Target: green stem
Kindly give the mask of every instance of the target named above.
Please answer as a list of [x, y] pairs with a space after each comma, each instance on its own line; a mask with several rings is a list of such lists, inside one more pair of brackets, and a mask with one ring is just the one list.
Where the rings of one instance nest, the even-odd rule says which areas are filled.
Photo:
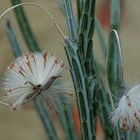
[[22, 51], [19, 44], [17, 39], [16, 34], [12, 28], [11, 23], [10, 25], [10, 21], [7, 21], [6, 24], [6, 28], [5, 28], [7, 35], [8, 38], [11, 45], [11, 46], [14, 56], [18, 57], [22, 55]]
[[[94, 76], [94, 70], [93, 65], [94, 67], [93, 60], [92, 44], [92, 40], [94, 29], [94, 16], [95, 0], [85, 0], [83, 10], [81, 15], [79, 33], [78, 38], [78, 42], [77, 44], [76, 40], [71, 40], [71, 33], [70, 35], [70, 39], [66, 40], [67, 47], [65, 48], [68, 58], [71, 68], [71, 72], [75, 86], [76, 91], [77, 103], [80, 116], [81, 125], [82, 137], [85, 140], [90, 140], [95, 139], [95, 128], [93, 128], [93, 124], [95, 127], [95, 120], [93, 115], [94, 113], [92, 103], [93, 105], [93, 101], [91, 97], [92, 91], [89, 90], [90, 84], [89, 86], [90, 81]], [[70, 27], [69, 31], [73, 30], [73, 26], [69, 26]], [[68, 21], [68, 25], [72, 24], [67, 20]]]
[[[35, 51], [41, 51], [41, 50], [32, 31], [27, 18], [26, 17], [26, 16], [22, 7], [17, 7], [15, 10], [15, 14], [17, 15], [16, 17], [18, 22], [23, 36], [27, 45], [30, 49], [30, 50], [34, 52]], [[21, 0], [11, 0], [12, 5], [16, 5], [21, 3]]]
[[76, 48], [77, 48], [76, 44], [73, 44], [70, 40], [67, 42], [66, 42], [68, 46], [65, 48], [69, 62], [71, 67], [71, 71], [76, 91], [77, 102], [81, 124], [82, 138], [85, 140], [91, 140], [95, 139], [95, 135], [94, 137], [93, 132], [91, 129], [92, 128], [91, 125], [93, 125], [93, 122], [91, 122], [90, 113], [90, 108], [88, 98], [88, 90], [86, 84], [87, 86], [87, 82], [84, 75], [84, 70], [83, 65], [82, 65]]
[[34, 99], [34, 104], [38, 113], [38, 114], [42, 121], [45, 129], [47, 133], [50, 140], [58, 140], [58, 139], [55, 128], [53, 127], [52, 122], [49, 115], [47, 110], [46, 109], [46, 108], [43, 104], [43, 100], [38, 98], [35, 100]]
[[[61, 111], [60, 120], [61, 123], [64, 131], [65, 132], [64, 134], [65, 140], [77, 140], [76, 130], [75, 129], [73, 119], [72, 113], [72, 109], [70, 104], [63, 103], [59, 103], [61, 104], [58, 104], [59, 110]], [[66, 102], [68, 101], [66, 97], [65, 99], [63, 96], [63, 100], [67, 101]]]
[[80, 21], [80, 25], [78, 37], [78, 47], [80, 52], [79, 52], [82, 57], [83, 61], [84, 61], [84, 65], [86, 69], [86, 70], [87, 75], [89, 71], [91, 74], [93, 69], [90, 67], [93, 67], [94, 63], [93, 65], [91, 64], [93, 60], [92, 41], [94, 30], [95, 21], [94, 17], [95, 7], [95, 0], [85, 0], [84, 6], [83, 9], [82, 16]]
[[114, 29], [118, 31], [120, 27], [120, 0], [111, 0], [111, 29]]
[[76, 41], [77, 32], [76, 23], [72, 8], [71, 0], [63, 0], [64, 4], [64, 7], [67, 19], [67, 22], [69, 34], [70, 39], [74, 41], [75, 39]]
[[82, 14], [83, 7], [84, 3], [84, 0], [77, 0], [77, 12], [78, 22], [79, 24]]

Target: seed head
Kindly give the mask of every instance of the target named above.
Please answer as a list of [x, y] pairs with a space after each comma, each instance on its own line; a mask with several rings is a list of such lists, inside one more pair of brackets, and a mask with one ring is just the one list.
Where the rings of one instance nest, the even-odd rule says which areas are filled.
[[112, 119], [113, 126], [118, 126], [122, 129], [125, 130], [123, 129], [128, 129], [135, 130], [140, 127], [140, 85], [136, 85], [127, 92], [126, 95], [123, 95], [119, 102], [118, 107], [114, 110], [113, 114]]
[[51, 96], [55, 96], [53, 94], [45, 93], [52, 85], [56, 79], [60, 77], [60, 75], [66, 68], [64, 64], [60, 59], [53, 55], [47, 52], [43, 53], [37, 53], [27, 52], [26, 54], [22, 56], [17, 58], [14, 62], [11, 63], [9, 67], [8, 67], [4, 77], [3, 86], [5, 93], [5, 97], [7, 101], [11, 104], [12, 108], [16, 109], [18, 107], [30, 101], [35, 98], [39, 95], [41, 94], [45, 94], [45, 96], [44, 96], [47, 100], [47, 101], [51, 100]]

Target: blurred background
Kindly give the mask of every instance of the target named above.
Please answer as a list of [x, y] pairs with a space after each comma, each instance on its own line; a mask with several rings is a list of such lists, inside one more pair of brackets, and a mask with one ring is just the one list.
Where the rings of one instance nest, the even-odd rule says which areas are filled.
[[[121, 0], [121, 26], [120, 35], [121, 43], [123, 50], [123, 62], [124, 66], [125, 78], [130, 85], [136, 84], [140, 82], [140, 63], [139, 65], [140, 57], [140, 48], [139, 44], [140, 40], [140, 13], [139, 9], [140, 1], [138, 0]], [[31, 106], [27, 106], [23, 109], [15, 111], [0, 106], [0, 140], [46, 140], [46, 136], [41, 123], [36, 112]], [[33, 30], [39, 43], [39, 44], [44, 51], [47, 50], [59, 56], [67, 63], [66, 56], [63, 47], [64, 43], [60, 35], [50, 20], [43, 11], [38, 8], [34, 6], [24, 6], [27, 15]], [[0, 73], [1, 78], [8, 64], [14, 59], [5, 31], [5, 23], [8, 18], [11, 22], [15, 30], [20, 44], [24, 52], [27, 51], [25, 43], [20, 32], [19, 28], [15, 19], [14, 12], [12, 11], [6, 15], [3, 19], [0, 19]], [[57, 22], [63, 31], [67, 34], [65, 16], [61, 10], [59, 3], [59, 0], [23, 0], [23, 2], [36, 2], [48, 8], [48, 9], [52, 14], [54, 18]], [[96, 16], [102, 24], [104, 28], [105, 37], [106, 39], [106, 44], [108, 40], [109, 28], [109, 0], [97, 0]], [[0, 0], [0, 14], [5, 10], [11, 6], [10, 0]], [[100, 54], [99, 47], [99, 43], [96, 37], [96, 32], [95, 34], [94, 48], [96, 55]], [[105, 60], [103, 60], [99, 56], [101, 62], [105, 64]], [[73, 0], [73, 7], [77, 6], [74, 4], [75, 0]], [[54, 116], [53, 120], [58, 116]], [[60, 133], [59, 133], [61, 138], [61, 131]]]

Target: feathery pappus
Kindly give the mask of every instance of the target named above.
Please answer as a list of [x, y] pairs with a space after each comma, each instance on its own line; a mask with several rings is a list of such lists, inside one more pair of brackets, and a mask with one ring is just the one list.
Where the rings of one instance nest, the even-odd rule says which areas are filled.
[[112, 122], [114, 127], [118, 126], [120, 128], [124, 130], [130, 129], [131, 130], [135, 130], [139, 128], [140, 128], [140, 85], [137, 85], [135, 86], [128, 91], [125, 95], [123, 95], [119, 102], [118, 107], [114, 110], [112, 118]]
[[37, 97], [38, 95], [42, 95], [47, 103], [50, 104], [49, 102], [53, 103], [54, 98], [58, 98], [56, 97], [59, 96], [57, 92], [59, 92], [57, 88], [59, 87], [55, 83], [56, 80], [62, 77], [61, 73], [66, 69], [66, 67], [61, 59], [47, 52], [43, 53], [35, 52], [37, 53], [27, 52], [26, 54], [22, 56], [17, 58], [14, 62], [12, 62], [5, 73], [4, 79], [3, 83], [4, 95], [5, 100], [10, 104], [8, 105], [14, 109], [15, 109], [31, 101]]

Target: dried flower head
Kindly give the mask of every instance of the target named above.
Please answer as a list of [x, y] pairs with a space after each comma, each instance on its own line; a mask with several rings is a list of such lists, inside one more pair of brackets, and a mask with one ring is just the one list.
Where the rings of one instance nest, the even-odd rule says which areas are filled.
[[55, 92], [50, 93], [48, 92], [51, 87], [51, 86], [56, 87], [56, 85], [53, 85], [55, 80], [60, 77], [61, 77], [61, 72], [66, 68], [61, 60], [55, 56], [47, 52], [43, 53], [35, 53], [29, 52], [24, 55], [25, 56], [18, 57], [15, 61], [11, 63], [7, 70], [5, 74], [3, 85], [5, 93], [5, 97], [8, 101], [11, 107], [14, 109], [28, 102], [29, 102], [35, 98], [39, 95], [43, 95], [46, 101], [52, 100], [53, 96], [57, 96]]
[[134, 87], [129, 90], [126, 95], [123, 95], [119, 102], [118, 107], [114, 110], [112, 120], [113, 126], [118, 126], [122, 129], [124, 130], [127, 129], [135, 130], [140, 127], [140, 85], [138, 85]]

